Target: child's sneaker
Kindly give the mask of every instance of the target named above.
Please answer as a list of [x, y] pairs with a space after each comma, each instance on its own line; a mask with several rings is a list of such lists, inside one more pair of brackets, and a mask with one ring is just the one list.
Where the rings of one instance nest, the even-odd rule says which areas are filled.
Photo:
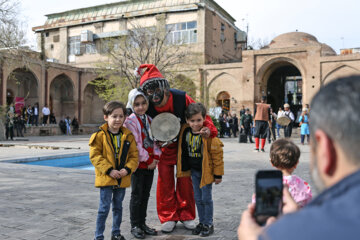
[[201, 230], [200, 235], [202, 237], [206, 237], [212, 234], [213, 234], [214, 230], [214, 226], [213, 225], [209, 225], [211, 226], [205, 224], [204, 226], [203, 224], [203, 229]]
[[196, 227], [196, 228], [192, 230], [192, 234], [195, 235], [201, 234], [199, 233], [201, 232], [203, 228], [203, 224], [201, 223], [199, 223]]
[[113, 235], [111, 238], [111, 240], [125, 240], [124, 235], [123, 237], [120, 233], [119, 235]]
[[259, 150], [260, 149], [256, 148], [255, 147], [254, 152], [259, 152]]
[[265, 150], [263, 149], [261, 149], [261, 152], [265, 152]]

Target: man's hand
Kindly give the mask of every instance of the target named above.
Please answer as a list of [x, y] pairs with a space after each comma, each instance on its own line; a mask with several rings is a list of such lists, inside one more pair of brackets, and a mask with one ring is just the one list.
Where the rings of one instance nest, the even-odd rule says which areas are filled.
[[122, 168], [119, 172], [121, 177], [124, 177], [128, 175], [128, 171], [124, 168]]
[[253, 216], [255, 209], [255, 204], [248, 204], [248, 209], [244, 211], [242, 215], [240, 224], [237, 231], [239, 240], [257, 240], [259, 235], [262, 232], [263, 228], [258, 225], [253, 217]]
[[222, 182], [222, 179], [220, 178], [215, 178], [214, 182], [215, 180], [215, 184], [218, 184]]
[[120, 171], [116, 170], [113, 169], [110, 173], [109, 176], [116, 179], [120, 179], [121, 177]]
[[202, 129], [201, 127], [200, 134], [201, 136], [205, 138], [209, 138], [211, 133], [209, 128], [207, 127], [203, 127]]

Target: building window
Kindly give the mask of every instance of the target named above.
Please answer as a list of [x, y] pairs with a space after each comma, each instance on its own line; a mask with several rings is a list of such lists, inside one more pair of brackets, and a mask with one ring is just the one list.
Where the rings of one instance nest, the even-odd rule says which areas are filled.
[[169, 32], [167, 36], [167, 44], [185, 44], [196, 43], [197, 41], [197, 23], [196, 21], [193, 21], [189, 22], [185, 22], [173, 24], [167, 24], [165, 29]]
[[85, 43], [81, 43], [80, 36], [72, 36], [74, 37], [69, 37], [69, 55], [80, 55], [85, 53], [86, 54], [93, 54], [97, 53], [96, 45], [95, 42]]
[[224, 35], [225, 29], [225, 24], [221, 23], [221, 28], [220, 41], [223, 42], [225, 41], [225, 33]]
[[86, 43], [85, 46], [85, 53], [88, 54], [96, 54], [97, 52], [96, 46], [95, 42], [91, 42], [93, 43]]
[[234, 50], [237, 50], [237, 32], [234, 32]]
[[69, 55], [80, 55], [81, 51], [80, 50], [81, 41], [80, 43], [80, 36], [75, 36], [73, 37], [69, 37]]

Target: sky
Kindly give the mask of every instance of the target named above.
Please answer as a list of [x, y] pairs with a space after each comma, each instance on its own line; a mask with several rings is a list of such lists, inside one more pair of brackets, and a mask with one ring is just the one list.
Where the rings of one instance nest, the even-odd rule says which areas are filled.
[[[236, 21], [235, 25], [245, 32], [248, 26], [248, 37], [249, 41], [261, 39], [269, 43], [275, 37], [283, 33], [296, 31], [309, 33], [315, 36], [319, 42], [325, 43], [332, 47], [338, 54], [342, 48], [353, 48], [360, 47], [360, 22], [359, 17], [360, 1], [356, 0], [280, 0], [216, 0], [216, 2], [226, 10]], [[21, 4], [21, 17], [26, 23], [27, 34], [29, 41], [29, 45], [36, 46], [35, 36], [30, 27], [39, 26], [45, 23], [46, 19], [45, 14], [55, 13], [80, 8], [115, 2], [120, 0], [20, 0]]]

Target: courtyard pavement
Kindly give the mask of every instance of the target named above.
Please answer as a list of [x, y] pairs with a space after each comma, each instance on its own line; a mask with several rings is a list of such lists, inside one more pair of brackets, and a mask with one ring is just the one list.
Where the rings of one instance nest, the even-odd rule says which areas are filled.
[[[8, 163], [26, 159], [30, 161], [47, 157], [61, 157], [67, 155], [84, 155], [89, 151], [88, 142], [89, 136], [52, 136], [50, 137], [28, 137], [25, 142], [21, 140], [0, 142], [0, 239], [13, 240], [33, 240], [40, 239], [55, 240], [60, 239], [89, 240], [93, 239], [99, 199], [99, 190], [94, 187], [94, 172], [90, 170], [82, 170]], [[253, 152], [253, 144], [239, 144], [235, 138], [223, 138], [224, 148], [225, 173], [222, 184], [213, 186], [214, 213], [215, 233], [205, 239], [236, 239], [236, 232], [241, 213], [251, 200], [251, 196], [254, 190], [254, 176], [256, 171], [260, 169], [272, 169], [269, 159], [269, 143], [265, 148], [266, 153], [259, 153]], [[189, 239], [204, 239], [197, 236], [191, 235], [191, 231], [185, 230], [182, 223], [177, 223], [176, 229], [170, 234], [164, 234], [160, 232], [158, 236], [152, 237], [147, 236], [146, 239], [172, 239], [176, 240]], [[155, 200], [157, 175], [156, 173], [148, 207], [147, 224], [159, 230], [161, 226], [156, 213], [156, 204]], [[295, 173], [312, 184], [309, 175], [308, 167], [309, 163], [309, 145], [301, 146], [301, 159]], [[130, 187], [126, 192], [123, 204], [123, 219], [121, 230], [126, 239], [134, 239], [130, 233], [129, 209]], [[110, 212], [107, 222], [105, 232], [105, 239], [110, 239], [112, 218]], [[293, 140], [299, 145], [299, 139]]]

